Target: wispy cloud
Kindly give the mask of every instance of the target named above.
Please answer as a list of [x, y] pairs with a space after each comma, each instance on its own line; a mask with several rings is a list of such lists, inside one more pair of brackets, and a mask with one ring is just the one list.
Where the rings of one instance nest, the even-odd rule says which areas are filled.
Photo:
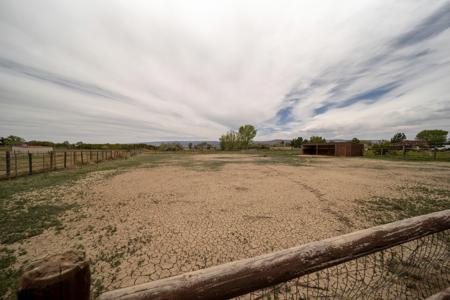
[[398, 129], [411, 136], [423, 127], [450, 129], [448, 114], [450, 107], [450, 59], [447, 52], [450, 47], [450, 1], [420, 1], [408, 2], [376, 1], [225, 1], [97, 1], [41, 1], [7, 0], [0, 2], [0, 135], [13, 134], [35, 139], [135, 142], [139, 141], [181, 139], [217, 139], [220, 134], [243, 123], [254, 123], [259, 129], [258, 139], [318, 134], [328, 137], [360, 138], [389, 137]]

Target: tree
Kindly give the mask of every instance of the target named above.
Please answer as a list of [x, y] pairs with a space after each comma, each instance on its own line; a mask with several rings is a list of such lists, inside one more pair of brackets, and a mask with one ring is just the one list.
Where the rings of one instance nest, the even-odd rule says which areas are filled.
[[319, 136], [311, 136], [310, 139], [310, 143], [318, 143], [316, 144], [326, 143], [326, 141], [323, 137]]
[[240, 148], [240, 143], [241, 145], [239, 138], [239, 134], [234, 131], [229, 131], [229, 132], [221, 136], [220, 140], [219, 138], [220, 144], [220, 148], [223, 150], [235, 150]]
[[244, 148], [247, 149], [255, 136], [256, 136], [257, 131], [254, 126], [248, 124], [240, 126], [238, 132], [230, 131], [220, 137], [219, 142], [220, 140], [220, 148], [223, 150], [236, 150]]
[[396, 144], [400, 143], [405, 140], [407, 139], [405, 134], [401, 132], [399, 132], [395, 134], [391, 139], [391, 143], [395, 143]]
[[354, 144], [360, 144], [360, 140], [359, 139], [355, 137], [356, 138], [353, 138], [351, 142]]
[[304, 142], [303, 138], [301, 137], [296, 137], [298, 138], [294, 138], [290, 143], [291, 147], [296, 148], [300, 148], [301, 146]]
[[256, 135], [257, 131], [254, 126], [247, 124], [246, 125], [242, 125], [239, 129], [238, 134], [239, 132], [239, 138], [241, 142], [242, 147], [248, 148], [249, 145], [253, 139]]
[[194, 149], [202, 151], [205, 150], [209, 150], [213, 148], [209, 143], [205, 142], [201, 142], [201, 143], [195, 145], [194, 148]]
[[424, 130], [420, 132], [416, 135], [416, 139], [426, 142], [428, 145], [433, 146], [439, 146], [445, 143], [447, 140], [448, 131], [435, 129], [436, 130]]
[[193, 145], [191, 141], [188, 145], [188, 147], [191, 151]]
[[0, 141], [1, 145], [7, 146], [20, 145], [26, 142], [25, 139], [22, 138], [17, 136], [11, 135], [5, 138], [3, 136]]
[[182, 144], [176, 143], [171, 144], [161, 143], [158, 148], [159, 151], [179, 151], [183, 150]]

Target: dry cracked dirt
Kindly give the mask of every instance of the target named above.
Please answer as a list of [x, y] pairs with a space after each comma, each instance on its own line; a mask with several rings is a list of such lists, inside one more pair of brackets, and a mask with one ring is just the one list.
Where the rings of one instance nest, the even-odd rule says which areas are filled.
[[64, 228], [50, 228], [40, 234], [6, 246], [26, 254], [18, 256], [17, 266], [39, 257], [71, 250], [82, 250], [91, 262], [94, 295], [107, 290], [133, 285], [294, 246], [371, 226], [371, 221], [362, 217], [357, 211], [361, 203], [374, 197], [396, 197], [402, 193], [401, 187], [420, 184], [437, 185], [446, 190], [450, 190], [450, 163], [413, 163], [372, 160], [360, 158], [308, 157], [294, 157], [286, 162], [262, 155], [232, 154], [201, 154], [163, 160], [155, 165], [142, 165], [120, 171], [101, 171], [93, 172], [73, 183], [22, 193], [19, 197], [33, 197], [42, 193], [58, 195], [55, 201], [78, 205], [59, 216]]

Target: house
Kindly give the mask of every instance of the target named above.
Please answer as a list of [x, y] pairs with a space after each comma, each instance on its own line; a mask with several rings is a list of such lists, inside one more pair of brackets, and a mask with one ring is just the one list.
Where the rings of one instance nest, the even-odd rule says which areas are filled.
[[17, 153], [46, 153], [51, 152], [53, 151], [53, 147], [39, 146], [29, 146], [25, 144], [24, 145], [18, 146], [13, 146], [11, 147], [11, 151]]
[[401, 143], [401, 145], [408, 149], [414, 149], [418, 150], [421, 148], [427, 148], [428, 146], [425, 141], [417, 140], [403, 140]]

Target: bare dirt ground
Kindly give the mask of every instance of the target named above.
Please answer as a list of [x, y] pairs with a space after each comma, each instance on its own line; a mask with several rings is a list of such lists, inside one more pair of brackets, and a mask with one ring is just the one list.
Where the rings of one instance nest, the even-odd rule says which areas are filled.
[[61, 217], [65, 228], [59, 230], [49, 229], [41, 234], [10, 246], [14, 248], [26, 250], [26, 254], [19, 257], [17, 265], [41, 256], [72, 250], [83, 250], [91, 261], [95, 293], [154, 280], [202, 268], [290, 247], [371, 226], [370, 222], [358, 214], [358, 203], [376, 197], [397, 197], [401, 192], [398, 187], [422, 184], [437, 185], [450, 191], [450, 163], [416, 163], [370, 160], [361, 158], [297, 158], [301, 163], [279, 163], [271, 157], [234, 154], [212, 154], [208, 155], [190, 155], [188, 159], [171, 159], [156, 166], [132, 168], [123, 172], [106, 171], [93, 173], [69, 186], [58, 186], [44, 192], [60, 194], [58, 201], [79, 204], [78, 208], [67, 212]]

